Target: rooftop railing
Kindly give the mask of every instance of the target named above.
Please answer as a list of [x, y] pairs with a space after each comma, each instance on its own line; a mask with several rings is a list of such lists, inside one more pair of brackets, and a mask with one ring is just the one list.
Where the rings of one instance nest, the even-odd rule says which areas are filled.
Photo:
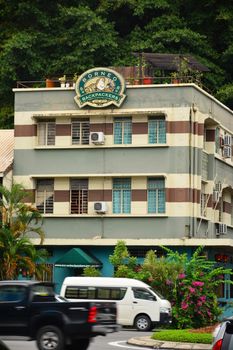
[[[124, 77], [126, 85], [143, 85], [154, 84], [152, 85], [161, 84], [181, 84], [194, 83], [203, 88], [201, 81], [192, 76], [179, 76], [175, 77], [167, 76], [148, 76], [140, 78], [135, 76], [135, 77], [129, 76], [131, 77]], [[44, 88], [63, 87], [61, 88], [70, 87], [74, 87], [75, 83], [72, 79], [68, 79], [64, 82], [62, 82], [57, 78], [52, 79], [48, 79], [41, 81], [17, 81], [17, 88]]]

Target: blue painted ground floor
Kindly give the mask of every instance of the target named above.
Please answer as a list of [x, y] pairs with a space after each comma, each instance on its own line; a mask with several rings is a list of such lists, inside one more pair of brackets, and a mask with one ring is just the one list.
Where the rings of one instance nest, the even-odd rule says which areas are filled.
[[[109, 256], [114, 252], [114, 246], [52, 246], [46, 247], [49, 252], [50, 256], [48, 260], [49, 273], [43, 278], [46, 280], [50, 280], [56, 283], [55, 284], [56, 292], [59, 293], [64, 278], [70, 276], [82, 276], [84, 266], [89, 265], [96, 266], [100, 271], [103, 276], [113, 276], [114, 272], [113, 266], [109, 261]], [[205, 247], [205, 253], [208, 259], [216, 262], [216, 266], [222, 266], [233, 270], [233, 249], [225, 247]], [[225, 317], [233, 314], [233, 284], [223, 284], [217, 291], [219, 299], [219, 302], [224, 311], [222, 317]], [[146, 252], [151, 249], [155, 250], [158, 256], [164, 253], [161, 247], [152, 247], [145, 246], [131, 247], [127, 246], [128, 249], [131, 255], [137, 257], [138, 262], [139, 264], [143, 262]], [[186, 252], [190, 258], [197, 247], [168, 247], [181, 253]], [[225, 275], [225, 280], [233, 279], [233, 276], [229, 276]]]

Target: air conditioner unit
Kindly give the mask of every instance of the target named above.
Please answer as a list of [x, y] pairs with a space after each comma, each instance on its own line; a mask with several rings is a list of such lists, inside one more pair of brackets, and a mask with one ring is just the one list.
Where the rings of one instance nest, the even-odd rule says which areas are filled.
[[90, 135], [90, 143], [97, 144], [104, 144], [105, 139], [104, 134], [103, 132], [91, 132]]
[[216, 190], [213, 191], [213, 197], [212, 195], [213, 201], [213, 202], [217, 203], [219, 200], [220, 196], [220, 192]]
[[224, 145], [227, 146], [231, 146], [232, 144], [232, 139], [231, 135], [225, 135], [224, 138]]
[[215, 190], [219, 192], [219, 194], [222, 190], [222, 184], [223, 183], [219, 182], [215, 184]]
[[227, 234], [227, 225], [222, 223], [219, 223], [218, 226], [218, 233], [222, 235], [225, 234]]
[[223, 151], [223, 157], [226, 158], [231, 158], [231, 147], [229, 146], [224, 146]]
[[94, 209], [96, 213], [106, 213], [107, 211], [107, 203], [105, 202], [95, 202], [94, 205]]

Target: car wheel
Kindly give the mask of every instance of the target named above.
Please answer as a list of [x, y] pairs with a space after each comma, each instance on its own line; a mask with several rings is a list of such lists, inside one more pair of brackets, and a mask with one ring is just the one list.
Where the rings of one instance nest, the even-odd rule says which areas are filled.
[[152, 323], [150, 319], [147, 315], [140, 315], [136, 317], [135, 322], [134, 324], [137, 330], [142, 331], [149, 331], [151, 329], [152, 325]]
[[89, 347], [90, 341], [90, 339], [74, 339], [76, 340], [72, 340], [72, 343], [65, 348], [68, 350], [85, 350]]
[[39, 350], [63, 350], [64, 348], [64, 336], [61, 330], [56, 326], [50, 325], [48, 325], [43, 327], [38, 330], [36, 339]]

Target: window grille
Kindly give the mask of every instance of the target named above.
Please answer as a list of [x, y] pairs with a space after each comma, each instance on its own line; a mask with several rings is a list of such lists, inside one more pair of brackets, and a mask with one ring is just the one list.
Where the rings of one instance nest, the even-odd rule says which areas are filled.
[[88, 180], [86, 179], [72, 179], [71, 182], [71, 214], [83, 214], [88, 213]]
[[40, 179], [42, 180], [37, 180], [36, 200], [36, 206], [40, 213], [45, 213], [43, 214], [49, 213], [53, 213], [54, 195], [54, 180], [52, 179]]
[[148, 178], [148, 188], [147, 192], [148, 204], [148, 213], [165, 213], [165, 186], [164, 179], [158, 178]]
[[166, 142], [166, 122], [164, 118], [156, 118], [152, 117], [154, 118], [149, 118], [148, 123], [148, 128], [149, 144], [165, 144]]
[[131, 212], [131, 179], [129, 178], [116, 178], [114, 179], [113, 180], [113, 213], [117, 214], [124, 213], [126, 214]]
[[83, 119], [81, 120], [73, 120], [72, 123], [72, 144], [89, 144], [90, 125], [89, 119]]
[[129, 116], [129, 118], [125, 118], [121, 117], [123, 118], [115, 118], [114, 121], [114, 144], [131, 144], [132, 142], [132, 120]]
[[38, 138], [38, 145], [55, 145], [56, 127], [55, 121], [48, 121], [44, 122], [38, 122], [37, 126]]

